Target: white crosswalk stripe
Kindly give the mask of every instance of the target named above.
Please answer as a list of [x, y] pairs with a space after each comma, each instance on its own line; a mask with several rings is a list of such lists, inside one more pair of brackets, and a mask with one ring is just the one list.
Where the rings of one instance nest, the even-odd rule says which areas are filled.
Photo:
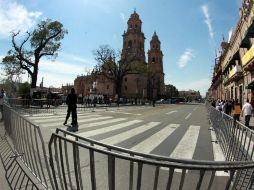
[[96, 135], [103, 134], [108, 132], [112, 132], [116, 130], [125, 128], [130, 126], [141, 122], [143, 120], [134, 120], [130, 121], [127, 121], [127, 122], [114, 125], [112, 125], [112, 126], [99, 129], [86, 132], [82, 132], [78, 134], [82, 137], [88, 137]]
[[[79, 119], [78, 122], [81, 123], [94, 121], [101, 120], [110, 119], [113, 117], [108, 116], [106, 117], [99, 117], [84, 119]], [[62, 121], [53, 122], [51, 123], [41, 124], [42, 127], [52, 127], [56, 126], [56, 127], [60, 125], [60, 126], [64, 124], [61, 123], [64, 121], [60, 120]]]
[[[101, 135], [97, 137], [101, 138], [100, 142], [106, 144], [115, 145], [121, 143], [125, 141], [128, 145], [128, 139], [131, 143], [130, 139], [135, 136], [138, 138], [143, 132], [150, 135], [145, 137], [144, 136], [129, 149], [131, 150], [144, 153], [150, 153], [156, 148], [160, 149], [160, 145], [176, 131], [176, 129], [180, 128], [182, 124], [167, 124], [159, 122], [144, 122], [144, 120], [130, 120], [126, 118], [116, 118], [109, 116], [102, 116], [98, 114], [94, 113], [83, 113], [78, 116], [79, 127], [79, 131], [74, 133], [84, 138]], [[169, 157], [180, 159], [192, 159], [194, 154], [198, 139], [200, 128], [199, 126], [190, 125], [186, 130], [183, 136], [179, 138], [181, 139], [176, 146]], [[67, 127], [62, 125], [65, 117], [65, 113], [61, 115], [58, 115], [29, 117], [29, 119], [35, 122], [42, 127], [50, 127], [53, 132], [58, 127], [65, 128]], [[220, 147], [214, 144], [213, 150], [214, 160], [222, 160], [218, 157], [222, 155]], [[217, 172], [216, 175], [220, 175], [224, 176], [228, 174], [222, 172], [220, 173]], [[156, 127], [159, 126], [156, 130], [152, 130], [148, 133], [147, 131]], [[170, 111], [168, 115], [174, 113]], [[72, 138], [71, 136], [67, 136], [68, 138]], [[107, 136], [102, 136], [107, 133]], [[212, 134], [212, 141], [214, 134]]]
[[149, 153], [167, 138], [170, 134], [174, 132], [176, 128], [180, 126], [179, 124], [169, 124], [169, 125], [165, 127], [161, 130], [151, 136], [142, 142], [131, 148], [131, 150], [144, 153]]
[[[90, 123], [79, 125], [79, 129], [89, 128], [102, 125], [114, 123], [126, 120], [126, 118], [115, 118], [117, 119], [112, 119], [104, 121], [98, 122]], [[98, 118], [97, 120], [99, 120]]]
[[194, 153], [198, 138], [200, 127], [201, 126], [190, 125], [184, 136], [183, 136], [181, 140], [178, 144], [174, 150], [171, 154], [170, 157], [178, 159], [192, 159]]
[[143, 133], [143, 132], [152, 128], [160, 124], [160, 122], [150, 122], [146, 124], [130, 130], [113, 136], [102, 140], [101, 142], [106, 144], [110, 144], [113, 145], [119, 143], [132, 137], [139, 134]]
[[[59, 121], [63, 121], [65, 120], [65, 116], [59, 116], [57, 117], [47, 118], [47, 120], [46, 118], [47, 122]], [[80, 115], [79, 117], [78, 115], [78, 120], [84, 119], [85, 118], [98, 117], [101, 115]], [[40, 118], [35, 118], [37, 119], [32, 119], [37, 123], [45, 123], [45, 117], [44, 119]], [[71, 120], [71, 115], [70, 118]]]

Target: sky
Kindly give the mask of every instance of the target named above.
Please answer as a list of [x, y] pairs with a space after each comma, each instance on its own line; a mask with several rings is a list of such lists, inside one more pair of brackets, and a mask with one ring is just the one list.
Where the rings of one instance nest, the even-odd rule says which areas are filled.
[[[44, 77], [44, 86], [49, 86], [60, 87], [67, 84], [73, 84], [76, 77], [92, 70], [96, 63], [92, 52], [101, 45], [108, 45], [117, 50], [121, 50], [123, 42], [122, 34], [127, 28], [127, 21], [135, 9], [142, 21], [142, 30], [146, 37], [145, 44], [145, 51], [148, 51], [150, 41], [154, 32], [156, 32], [161, 42], [161, 49], [164, 55], [163, 60], [165, 79], [165, 84], [173, 84], [179, 90], [198, 90], [204, 96], [211, 83], [211, 79], [216, 53], [220, 51], [220, 46], [223, 36], [227, 42], [239, 19], [239, 9], [243, 0], [232, 0], [228, 1], [214, 0], [193, 0], [189, 1], [169, 0], [60, 0], [0, 0], [0, 61], [6, 55], [7, 51], [12, 48], [11, 43], [10, 32], [20, 30], [23, 34], [27, 31], [32, 31], [38, 22], [47, 18], [61, 22], [68, 33], [62, 41], [62, 45], [57, 58], [53, 61], [50, 59], [41, 60], [39, 66], [38, 85]], [[28, 75], [24, 75], [23, 81], [28, 80]], [[146, 53], [146, 61], [148, 58]], [[0, 77], [3, 77], [3, 72]]]

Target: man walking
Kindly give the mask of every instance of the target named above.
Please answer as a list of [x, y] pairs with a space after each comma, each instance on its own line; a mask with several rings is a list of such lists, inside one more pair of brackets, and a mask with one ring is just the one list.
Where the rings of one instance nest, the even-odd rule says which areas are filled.
[[244, 113], [245, 119], [245, 126], [249, 127], [250, 118], [252, 114], [252, 110], [253, 110], [251, 103], [250, 105], [248, 98], [246, 102], [243, 106], [241, 115], [243, 116]]
[[76, 89], [72, 88], [70, 94], [68, 94], [66, 101], [66, 102], [68, 106], [68, 108], [66, 118], [64, 123], [62, 124], [66, 125], [69, 117], [71, 112], [72, 114], [72, 121], [71, 125], [76, 127], [76, 130], [78, 130], [77, 115], [77, 96], [75, 92], [75, 90]]
[[236, 121], [240, 121], [241, 107], [242, 106], [238, 103], [238, 99], [237, 98], [233, 104], [232, 109], [232, 111], [234, 123], [234, 125]]

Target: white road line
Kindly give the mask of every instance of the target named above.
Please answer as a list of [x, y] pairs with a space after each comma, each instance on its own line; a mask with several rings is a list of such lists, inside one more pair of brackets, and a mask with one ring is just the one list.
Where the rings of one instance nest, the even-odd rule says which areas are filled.
[[215, 132], [212, 130], [210, 130], [211, 132], [212, 145], [213, 149], [214, 160], [217, 161], [225, 161], [225, 158], [220, 146], [218, 143], [216, 143], [217, 140]]
[[[85, 119], [78, 119], [78, 123], [85, 122], [95, 121], [96, 119], [96, 121], [99, 120], [110, 119], [113, 117], [108, 116], [106, 117], [100, 117]], [[48, 123], [40, 124], [40, 126], [45, 127], [52, 127], [62, 125], [63, 121], [59, 120], [57, 121], [59, 122]], [[70, 117], [69, 120], [71, 119]]]
[[[66, 116], [61, 116], [63, 117], [48, 118], [32, 119], [31, 117], [31, 120], [35, 121], [37, 123], [44, 123], [45, 121], [49, 122], [47, 121], [53, 121], [51, 122], [56, 121], [62, 120], [64, 121]], [[82, 117], [83, 119], [86, 118], [95, 117], [99, 117], [102, 115], [84, 115], [80, 116], [77, 116], [77, 117], [79, 121]], [[70, 117], [71, 119], [71, 116]]]
[[196, 106], [193, 110], [193, 111], [198, 110], [196, 109], [200, 106]]
[[186, 120], [190, 117], [192, 113], [189, 113], [185, 118]]
[[173, 113], [179, 112], [176, 110], [172, 111], [171, 111], [165, 114], [169, 115]]
[[[32, 120], [36, 120], [44, 118], [48, 118], [46, 119], [52, 118], [65, 117], [67, 113], [63, 113], [65, 114], [57, 114], [53, 115], [55, 114], [47, 115], [43, 115], [37, 116], [39, 115], [35, 116], [27, 115], [26, 117]], [[83, 113], [81, 114], [77, 114], [78, 117], [83, 116], [93, 115], [91, 114], [93, 113], [87, 113], [83, 114]]]
[[[220, 146], [218, 143], [216, 143], [217, 140], [216, 135], [214, 131], [215, 130], [209, 130], [211, 131], [211, 135], [212, 145], [213, 149], [214, 161], [225, 161], [225, 158]], [[229, 173], [222, 171], [217, 171], [216, 174], [216, 176], [229, 176]]]
[[79, 125], [79, 129], [81, 129], [93, 127], [107, 124], [118, 122], [126, 120], [128, 118], [115, 118], [117, 119], [112, 119], [104, 121], [97, 122], [85, 124]]
[[180, 126], [180, 124], [170, 124], [158, 132], [154, 134], [142, 142], [131, 148], [131, 150], [140, 152], [144, 153], [148, 153], [150, 152], [158, 146], [172, 133], [173, 133], [176, 128]]
[[120, 112], [114, 111], [110, 111], [108, 112], [112, 112], [120, 114], [133, 115], [139, 116], [143, 114], [137, 114], [125, 112]]
[[106, 144], [110, 144], [113, 145], [119, 143], [128, 139], [134, 136], [145, 132], [145, 131], [150, 129], [160, 124], [160, 122], [150, 122], [146, 124], [133, 129], [116, 135], [112, 136], [108, 138], [104, 139], [101, 141], [99, 141]]
[[114, 131], [120, 129], [128, 127], [134, 124], [136, 124], [142, 122], [142, 120], [134, 120], [130, 121], [127, 121], [127, 122], [114, 125], [113, 125], [109, 127], [102, 128], [90, 131], [79, 133], [78, 135], [82, 137], [88, 137], [96, 135], [103, 134], [105, 133]]
[[200, 127], [201, 126], [190, 125], [184, 136], [183, 136], [181, 140], [178, 144], [174, 150], [171, 154], [170, 157], [180, 159], [192, 159], [194, 153], [198, 138]]

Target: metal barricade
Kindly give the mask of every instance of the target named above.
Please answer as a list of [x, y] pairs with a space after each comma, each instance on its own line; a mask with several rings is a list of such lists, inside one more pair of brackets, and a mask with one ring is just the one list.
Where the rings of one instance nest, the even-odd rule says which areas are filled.
[[[207, 189], [233, 189], [238, 177], [241, 172], [254, 167], [254, 162], [250, 161], [219, 162], [187, 160], [174, 159], [166, 157], [139, 153], [122, 148], [108, 145], [86, 138], [81, 137], [65, 130], [57, 129], [56, 133], [52, 135], [49, 143], [50, 163], [54, 180], [55, 188], [63, 190], [66, 189], [111, 189], [109, 190], [119, 189], [123, 190], [142, 189], [148, 190], [149, 189]], [[228, 171], [228, 177], [217, 175], [221, 171]], [[251, 178], [249, 183], [244, 185], [244, 189], [249, 189], [252, 184]]]
[[31, 122], [27, 119], [22, 116], [8, 105], [4, 104], [4, 112], [3, 116], [4, 120], [5, 130], [11, 141], [13, 145], [14, 153], [15, 155], [19, 155], [20, 161], [19, 163], [23, 162], [24, 167], [27, 172], [28, 170], [31, 175], [33, 175], [38, 181], [35, 183], [39, 183], [47, 189], [52, 188], [52, 179], [49, 167], [48, 157], [46, 153], [46, 150], [44, 141], [39, 127]]
[[[47, 151], [39, 128], [9, 106], [4, 104], [4, 115], [5, 128], [7, 133], [13, 142], [15, 154], [19, 156], [20, 160], [25, 166], [22, 171], [27, 172], [34, 176], [45, 189], [54, 189], [58, 190], [73, 189], [82, 189], [94, 190], [98, 189], [123, 190], [142, 189], [146, 190], [167, 189], [231, 189], [253, 189], [254, 174], [253, 149], [253, 142], [252, 133], [249, 129], [237, 122], [233, 122], [231, 117], [221, 113], [209, 106], [207, 106], [211, 122], [223, 151], [227, 157], [227, 161], [222, 162], [173, 159], [167, 157], [141, 153], [114, 146], [107, 145], [91, 139], [81, 137], [65, 130], [57, 129], [56, 133], [52, 134], [48, 147], [49, 155], [47, 155]], [[227, 175], [220, 176], [220, 172], [226, 172]]]
[[[245, 126], [238, 121], [234, 121], [232, 117], [216, 109], [210, 105], [206, 104], [208, 109], [209, 117], [219, 143], [225, 156], [227, 161], [254, 161], [254, 131]], [[248, 169], [244, 170], [238, 174], [238, 179], [235, 184], [235, 189], [240, 189], [248, 183], [250, 183], [252, 187], [249, 189], [254, 189], [253, 180], [254, 171], [252, 167], [252, 169]], [[251, 184], [250, 182], [251, 177], [252, 178]]]
[[[67, 106], [65, 102], [63, 100], [59, 99], [8, 99], [8, 104], [19, 113], [32, 115], [37, 114], [57, 114], [60, 112], [66, 112], [67, 110]], [[119, 105], [115, 104], [117, 103], [104, 104], [106, 103], [96, 104], [95, 105], [92, 103], [86, 104], [81, 102], [77, 104], [77, 111], [96, 111], [96, 109], [103, 109], [107, 110], [110, 108], [112, 109], [121, 107], [126, 106], [135, 106], [137, 105], [134, 104], [122, 103]], [[144, 106], [140, 104], [139, 104], [138, 106]]]

